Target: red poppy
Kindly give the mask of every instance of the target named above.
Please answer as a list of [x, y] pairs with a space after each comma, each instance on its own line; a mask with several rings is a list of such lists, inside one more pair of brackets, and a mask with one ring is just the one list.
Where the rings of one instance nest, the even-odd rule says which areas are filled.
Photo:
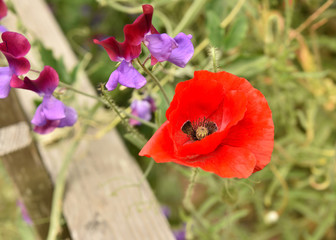
[[158, 130], [138, 154], [142, 156], [153, 157], [156, 162], [173, 162], [187, 166], [199, 167], [206, 171], [212, 172], [222, 177], [229, 178], [233, 177], [246, 178], [254, 172], [261, 170], [269, 163], [273, 149], [274, 139], [274, 125], [272, 119], [272, 113], [264, 96], [245, 79], [226, 72], [213, 73], [206, 71], [196, 71], [193, 79], [177, 84], [174, 97], [166, 113], [167, 120]]

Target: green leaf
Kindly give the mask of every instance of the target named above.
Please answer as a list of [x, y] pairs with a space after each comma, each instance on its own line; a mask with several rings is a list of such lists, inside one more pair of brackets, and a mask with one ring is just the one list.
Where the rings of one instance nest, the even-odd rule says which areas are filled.
[[216, 47], [219, 47], [223, 38], [224, 34], [224, 29], [220, 28], [220, 19], [218, 15], [212, 10], [210, 10], [206, 12], [207, 26], [208, 34], [211, 44]]
[[223, 46], [225, 50], [229, 50], [239, 45], [246, 36], [248, 28], [248, 23], [246, 17], [243, 15], [242, 15], [236, 19], [231, 26], [228, 31], [225, 37], [224, 36], [224, 41], [222, 41], [222, 46]]
[[125, 139], [126, 139], [135, 146], [139, 148], [139, 149], [143, 149], [142, 148], [145, 144], [146, 143], [142, 141], [144, 140], [142, 139], [138, 136], [132, 133], [127, 133], [124, 135]]
[[56, 70], [59, 76], [60, 81], [71, 85], [75, 82], [77, 73], [79, 68], [79, 64], [78, 64], [72, 69], [71, 73], [68, 72], [66, 68], [62, 57], [59, 59], [55, 58], [52, 50], [45, 48], [43, 44], [41, 42], [37, 42], [37, 44], [42, 61], [44, 64], [50, 66]]
[[268, 57], [264, 56], [258, 56], [254, 57], [246, 57], [240, 58], [233, 62], [234, 63], [227, 64], [224, 70], [236, 75], [244, 77], [250, 77], [262, 72], [263, 72], [268, 68], [270, 59]]

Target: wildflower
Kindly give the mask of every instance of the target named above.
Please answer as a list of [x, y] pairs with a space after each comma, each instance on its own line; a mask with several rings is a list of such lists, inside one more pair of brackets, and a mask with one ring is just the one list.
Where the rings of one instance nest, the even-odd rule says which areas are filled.
[[104, 47], [108, 54], [111, 60], [117, 62], [121, 62], [118, 68], [111, 74], [107, 83], [106, 88], [110, 91], [115, 89], [119, 83], [124, 86], [138, 89], [142, 87], [146, 84], [146, 80], [132, 65], [132, 60], [136, 58], [140, 55], [141, 51], [141, 43], [146, 33], [151, 30], [152, 23], [151, 23], [153, 11], [153, 7], [150, 5], [143, 5], [143, 13], [135, 20], [133, 24], [129, 24], [124, 27], [125, 41], [121, 43], [117, 42], [114, 37], [110, 37], [106, 39], [101, 41], [94, 39], [94, 43], [98, 44]]
[[235, 177], [240, 178], [246, 178], [254, 172], [261, 170], [269, 163], [273, 149], [274, 137], [274, 128], [271, 111], [264, 96], [258, 90], [253, 88], [247, 80], [226, 72], [213, 73], [206, 71], [196, 71], [193, 79], [177, 84], [174, 97], [166, 113], [167, 120], [140, 151], [139, 155], [151, 157], [157, 162], [172, 162], [191, 167], [199, 167], [206, 171], [212, 172], [222, 177], [229, 178]]
[[21, 212], [22, 218], [28, 225], [32, 225], [33, 223], [32, 219], [30, 217], [26, 208], [24, 204], [21, 200], [18, 200], [17, 202], [17, 206], [18, 206]]
[[3, 0], [0, 0], [0, 20], [6, 16], [7, 16], [7, 14], [8, 10], [6, 5]]
[[152, 60], [151, 64], [153, 65], [158, 62], [168, 61], [180, 67], [184, 68], [193, 55], [194, 51], [193, 45], [191, 41], [192, 35], [187, 35], [181, 32], [174, 39], [166, 34], [151, 34], [146, 36], [144, 43], [148, 48], [152, 56]]
[[77, 120], [77, 115], [76, 111], [72, 108], [64, 105], [61, 101], [52, 96], [54, 91], [58, 85], [59, 79], [57, 72], [51, 67], [45, 66], [39, 76], [36, 80], [31, 80], [26, 76], [23, 81], [14, 75], [11, 81], [11, 87], [20, 88], [30, 90], [35, 92], [42, 96], [43, 100], [36, 110], [35, 114], [31, 122], [35, 126], [34, 131], [41, 134], [51, 133], [55, 128], [61, 128], [66, 126], [70, 126], [74, 125]]
[[143, 12], [132, 24], [128, 24], [123, 28], [125, 39], [122, 43], [117, 42], [113, 36], [101, 41], [94, 39], [94, 43], [98, 44], [104, 47], [112, 61], [120, 62], [120, 65], [110, 76], [106, 86], [107, 90], [113, 90], [117, 87], [119, 83], [124, 86], [138, 89], [142, 87], [146, 84], [146, 80], [132, 65], [132, 60], [140, 56], [141, 50], [141, 43], [144, 43], [148, 48], [151, 55], [151, 64], [153, 65], [157, 63], [157, 62], [168, 61], [180, 67], [184, 67], [191, 58], [194, 52], [194, 49], [191, 40], [192, 36], [180, 32], [174, 39], [164, 33], [160, 34], [152, 24], [153, 7], [147, 4], [142, 6]]
[[22, 35], [18, 33], [6, 31], [2, 33], [1, 37], [3, 41], [0, 45], [0, 50], [4, 55], [9, 63], [9, 67], [0, 67], [0, 98], [6, 98], [10, 91], [10, 82], [13, 74], [16, 75], [20, 75], [24, 74], [28, 72], [30, 68], [30, 64], [28, 60], [24, 56], [29, 52], [30, 48], [30, 44], [26, 38]]
[[[152, 111], [153, 113], [156, 109], [156, 107], [154, 101], [151, 97], [148, 97], [142, 100], [135, 100], [131, 103], [132, 115], [136, 116], [147, 121], [150, 121], [152, 117]], [[131, 118], [130, 121], [130, 123], [132, 126], [137, 125], [141, 125], [141, 123], [140, 122], [136, 120]]]
[[177, 230], [175, 230], [174, 229], [173, 234], [176, 240], [186, 240], [186, 227], [184, 223], [184, 226], [181, 228]]

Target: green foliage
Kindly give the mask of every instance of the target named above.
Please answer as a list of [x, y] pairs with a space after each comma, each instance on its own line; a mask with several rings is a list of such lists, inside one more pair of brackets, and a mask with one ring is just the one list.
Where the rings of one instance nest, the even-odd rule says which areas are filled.
[[38, 42], [37, 43], [38, 48], [41, 58], [42, 62], [46, 65], [53, 67], [57, 72], [59, 76], [60, 81], [71, 85], [76, 81], [77, 75], [79, 68], [80, 64], [76, 65], [69, 73], [63, 61], [63, 58], [57, 59], [54, 56], [52, 50], [45, 48], [42, 43]]
[[[192, 220], [195, 239], [244, 239], [259, 240], [282, 239], [321, 239], [329, 240], [336, 239], [335, 221], [336, 211], [335, 161], [336, 125], [336, 64], [335, 23], [335, 9], [334, 5], [295, 36], [295, 30], [310, 17], [325, 1], [304, 1], [246, 0], [235, 15], [230, 15], [240, 1], [224, 1], [220, 0], [202, 1], [176, 1], [156, 0], [151, 2], [155, 5], [154, 22], [160, 32], [171, 29], [173, 33], [178, 26], [183, 32], [194, 35], [192, 40], [197, 51], [189, 64], [182, 70], [168, 63], [158, 65], [151, 69], [155, 76], [160, 80], [171, 100], [176, 83], [192, 78], [194, 70], [206, 69], [212, 70], [212, 59], [207, 50], [211, 46], [215, 47], [219, 70], [224, 70], [248, 79], [252, 85], [264, 94], [272, 111], [275, 128], [275, 146], [271, 162], [265, 169], [252, 175], [249, 179], [222, 179], [209, 173], [201, 172], [197, 182], [193, 200], [197, 210], [193, 213], [187, 212], [181, 205], [191, 169], [173, 164], [159, 164], [155, 165], [148, 178], [157, 197], [164, 204], [172, 207], [172, 215], [169, 220], [175, 230], [188, 221]], [[113, 36], [122, 41], [122, 29], [124, 25], [132, 22], [140, 11], [136, 10], [143, 1], [118, 1], [106, 0], [106, 5], [98, 5], [98, 1], [88, 0], [67, 1], [63, 0], [49, 0], [60, 23], [79, 59], [83, 59], [88, 53], [93, 54], [85, 67], [94, 86], [107, 81], [109, 74], [117, 67], [100, 48], [92, 43], [93, 38]], [[43, 62], [55, 68], [64, 82], [73, 84], [78, 66], [68, 74], [62, 59], [55, 59], [51, 51], [39, 46]], [[161, 125], [165, 120], [166, 106], [162, 95], [148, 77], [148, 83], [140, 92], [145, 95], [149, 93], [155, 98], [158, 108], [154, 116], [155, 122]], [[110, 107], [128, 108], [131, 99], [138, 97], [137, 91], [121, 89], [108, 93], [107, 99], [114, 99]], [[138, 135], [125, 127], [121, 131], [131, 152], [136, 156], [143, 139], [139, 140]], [[152, 129], [143, 126], [134, 128], [147, 138], [153, 133]], [[147, 58], [148, 52], [144, 51], [140, 58], [142, 62]], [[221, 23], [229, 18], [227, 25], [221, 28]], [[326, 22], [319, 28], [315, 28], [321, 20]], [[79, 9], [87, 11], [84, 15]]]

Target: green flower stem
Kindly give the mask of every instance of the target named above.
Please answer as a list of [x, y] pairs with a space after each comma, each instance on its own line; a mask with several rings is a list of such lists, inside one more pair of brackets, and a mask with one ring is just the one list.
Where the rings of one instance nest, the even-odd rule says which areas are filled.
[[[52, 208], [50, 220], [50, 225], [47, 240], [56, 240], [60, 229], [60, 224], [62, 208], [62, 203], [63, 199], [66, 180], [67, 175], [69, 170], [70, 163], [72, 162], [73, 156], [83, 136], [86, 132], [89, 126], [88, 124], [84, 124], [80, 132], [76, 138], [67, 152], [64, 159], [59, 173], [56, 179], [55, 188], [53, 195], [52, 204]], [[97, 103], [90, 111], [90, 115], [93, 115], [98, 109], [101, 105], [101, 103]]]
[[[197, 175], [198, 175], [199, 169], [197, 168], [193, 168], [193, 170], [191, 174], [189, 184], [187, 188], [185, 196], [183, 200], [183, 204], [186, 209], [194, 215], [195, 211], [194, 205], [193, 204], [191, 200], [195, 184]], [[186, 239], [193, 239], [192, 234], [191, 228], [192, 226], [192, 219], [188, 221], [186, 227]]]
[[241, 8], [245, 2], [247, 0], [239, 0], [235, 6], [229, 14], [230, 15], [227, 15], [225, 19], [221, 22], [220, 27], [224, 29], [225, 28], [232, 22], [235, 17], [239, 12]]
[[59, 86], [60, 86], [72, 91], [87, 97], [92, 98], [102, 103], [106, 104], [100, 97], [88, 94], [77, 89], [73, 87], [72, 86], [62, 82], [59, 82]]
[[159, 80], [146, 68], [144, 64], [143, 65], [139, 59], [138, 57], [137, 60], [138, 63], [141, 67], [154, 81], [161, 91], [167, 104], [168, 107], [170, 104], [169, 98], [168, 97], [164, 89], [163, 90], [163, 86], [161, 85]]
[[207, 1], [208, 0], [194, 0], [191, 5], [178, 25], [175, 29], [173, 33], [174, 37], [176, 35], [193, 22], [193, 21], [199, 14], [204, 8], [203, 8]]
[[[88, 97], [92, 98], [104, 104], [109, 104], [101, 98], [97, 96], [91, 95], [81, 91], [75, 88], [70, 85], [60, 82], [59, 84], [60, 86], [65, 88], [74, 92], [82, 95]], [[147, 121], [143, 119], [131, 114], [132, 113], [128, 113], [125, 111], [120, 110], [121, 113], [126, 115], [128, 117], [136, 120], [147, 126], [156, 130], [158, 129], [158, 126], [155, 124], [149, 121]]]
[[216, 51], [215, 47], [211, 47], [211, 53], [213, 61], [213, 70], [216, 74], [217, 70], [217, 62]]
[[147, 142], [147, 139], [136, 129], [133, 126], [129, 125], [125, 117], [123, 116], [121, 111], [112, 98], [108, 95], [107, 91], [103, 89], [103, 85], [102, 88], [102, 92], [105, 99], [112, 110], [116, 112], [120, 119], [122, 124], [126, 127], [127, 131], [137, 137], [137, 138], [140, 142], [140, 145], [144, 146]]
[[193, 170], [191, 174], [189, 184], [187, 188], [186, 193], [183, 200], [183, 204], [186, 209], [190, 211], [191, 211], [195, 208], [194, 207], [192, 203], [191, 199], [193, 192], [194, 187], [197, 175], [198, 175], [199, 169], [197, 168], [193, 168]]
[[136, 120], [149, 127], [156, 130], [158, 129], [158, 126], [155, 124], [149, 121], [147, 121], [137, 116], [130, 114], [132, 113], [128, 113], [124, 111], [122, 112], [128, 117]]

